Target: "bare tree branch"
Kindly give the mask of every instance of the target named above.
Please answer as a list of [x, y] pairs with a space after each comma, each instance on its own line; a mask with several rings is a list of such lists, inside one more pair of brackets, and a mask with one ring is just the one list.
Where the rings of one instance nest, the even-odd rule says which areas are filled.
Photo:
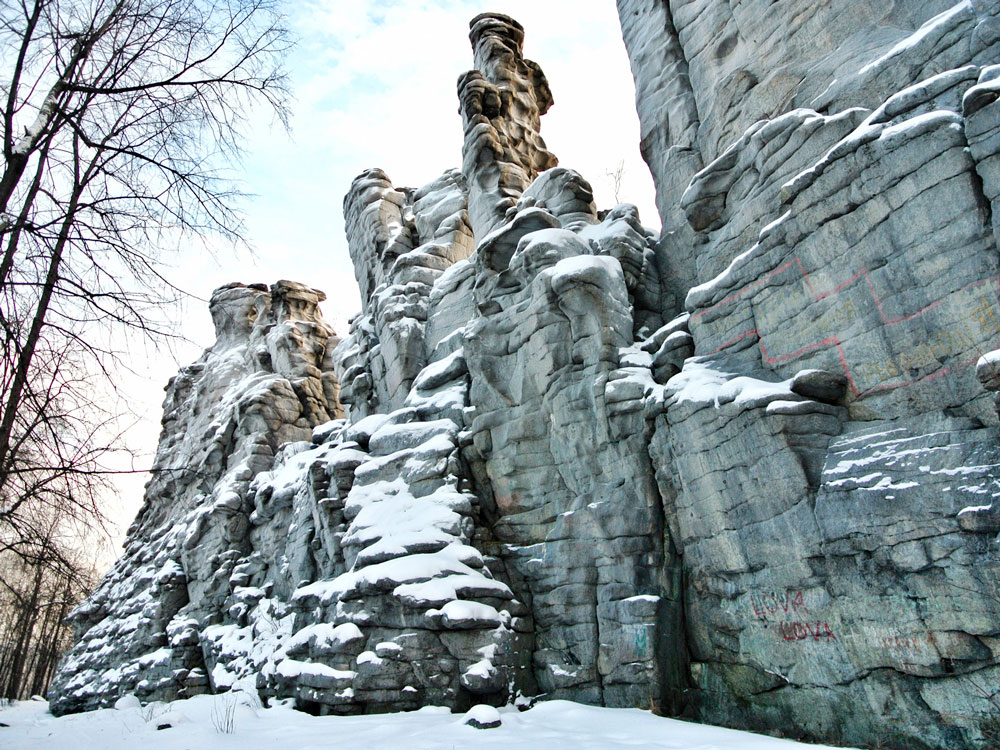
[[[0, 688], [8, 692], [39, 681], [20, 674], [37, 662], [50, 673], [51, 652], [31, 651], [27, 640], [59, 631], [48, 617], [74, 597], [44, 587], [42, 569], [76, 575], [73, 534], [104, 529], [101, 501], [113, 477], [131, 471], [109, 468], [109, 459], [123, 450], [119, 420], [97, 394], [114, 387], [119, 373], [129, 366], [115, 342], [116, 332], [128, 331], [155, 342], [169, 341], [171, 334], [161, 312], [181, 292], [163, 273], [162, 258], [183, 239], [216, 236], [243, 243], [243, 226], [232, 168], [241, 155], [250, 116], [262, 106], [286, 124], [288, 95], [281, 61], [290, 44], [275, 0], [25, 0], [0, 4], [0, 112], [3, 157], [0, 178], [0, 561], [21, 560], [25, 586], [5, 577], [0, 592]], [[20, 628], [11, 649], [5, 653], [3, 622]], [[159, 470], [188, 472], [186, 466]]]

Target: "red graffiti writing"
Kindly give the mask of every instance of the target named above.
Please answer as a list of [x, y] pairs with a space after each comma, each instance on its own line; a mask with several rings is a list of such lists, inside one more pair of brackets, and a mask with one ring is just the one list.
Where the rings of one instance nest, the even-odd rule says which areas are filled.
[[827, 641], [837, 639], [827, 622], [812, 622], [796, 621], [794, 622], [782, 622], [778, 623], [781, 636], [785, 641], [802, 641], [810, 639], [814, 641]]
[[750, 602], [754, 615], [765, 620], [769, 614], [774, 614], [780, 611], [784, 613], [794, 613], [803, 612], [810, 615], [809, 609], [804, 604], [803, 591], [789, 590], [783, 593], [779, 592], [765, 592], [757, 593], [751, 592]]
[[913, 636], [908, 637], [900, 636], [895, 637], [883, 637], [881, 640], [884, 647], [888, 649], [910, 651], [918, 649], [920, 645], [918, 638]]

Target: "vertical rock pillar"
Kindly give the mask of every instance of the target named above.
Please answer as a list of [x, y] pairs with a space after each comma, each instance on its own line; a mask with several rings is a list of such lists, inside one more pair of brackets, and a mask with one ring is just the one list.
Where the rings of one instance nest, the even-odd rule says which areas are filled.
[[524, 30], [520, 24], [505, 15], [490, 13], [477, 16], [470, 24], [470, 38], [474, 52], [475, 69], [462, 75], [457, 83], [464, 133], [462, 170], [470, 189], [469, 213], [475, 236], [480, 239], [500, 225], [523, 191], [539, 173], [558, 164], [556, 157], [548, 151], [539, 133], [541, 117], [554, 102], [545, 75], [537, 64], [522, 57]]

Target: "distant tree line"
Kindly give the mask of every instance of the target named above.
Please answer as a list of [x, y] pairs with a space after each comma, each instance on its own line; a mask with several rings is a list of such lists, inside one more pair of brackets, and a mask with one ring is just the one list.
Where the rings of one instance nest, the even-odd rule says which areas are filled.
[[0, 556], [0, 567], [5, 571], [0, 581], [0, 698], [7, 700], [26, 699], [34, 695], [43, 695], [52, 679], [61, 656], [72, 643], [72, 635], [63, 622], [73, 607], [91, 591], [97, 580], [97, 571], [82, 563], [71, 569], [56, 561], [26, 560], [8, 551]]

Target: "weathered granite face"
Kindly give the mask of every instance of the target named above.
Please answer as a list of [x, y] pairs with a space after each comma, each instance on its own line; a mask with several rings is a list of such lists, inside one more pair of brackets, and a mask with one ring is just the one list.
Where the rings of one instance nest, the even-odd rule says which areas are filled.
[[[642, 398], [653, 386], [645, 353], [627, 347], [662, 325], [653, 236], [631, 205], [598, 214], [589, 183], [575, 171], [554, 167], [537, 129], [551, 98], [539, 67], [521, 58], [522, 29], [509, 18], [490, 15], [473, 19], [472, 36], [477, 71], [463, 78], [463, 110], [468, 116], [472, 88], [497, 100], [467, 128], [464, 171], [450, 170], [422, 189], [396, 189], [379, 169], [357, 177], [344, 203], [348, 240], [365, 306], [319, 373], [336, 371], [347, 419], [319, 424], [309, 440], [277, 423], [263, 428], [285, 443], [252, 453], [253, 465], [239, 468], [239, 484], [205, 473], [192, 500], [188, 487], [168, 492], [151, 484], [148, 506], [165, 512], [136, 525], [127, 555], [78, 618], [111, 599], [109, 614], [136, 613], [128, 627], [159, 635], [128, 640], [128, 648], [101, 650], [112, 616], [87, 630], [55, 689], [57, 711], [107, 704], [119, 691], [136, 690], [144, 697], [166, 697], [198, 689], [256, 688], [262, 696], [292, 697], [309, 710], [351, 712], [505, 701], [542, 692], [617, 705], [675, 704], [683, 659], [679, 577], [648, 452]], [[257, 329], [266, 290], [235, 287], [218, 291], [212, 307], [226, 355], [197, 371], [213, 378]], [[262, 410], [272, 405], [253, 379], [187, 402], [183, 389], [166, 417], [216, 424], [218, 411], [250, 399]], [[176, 603], [150, 583], [136, 556], [169, 570]], [[304, 361], [291, 350], [250, 361], [294, 369]], [[189, 460], [169, 429], [162, 443], [163, 460]], [[211, 493], [234, 512], [217, 520], [203, 499]], [[150, 545], [138, 530], [146, 524], [169, 541]], [[228, 442], [216, 448], [219, 461], [238, 456]], [[286, 293], [279, 308], [294, 312], [300, 298]], [[141, 686], [120, 676], [146, 666]], [[105, 676], [96, 691], [82, 688], [100, 670]], [[160, 500], [184, 496], [184, 513]], [[137, 590], [119, 597], [123, 579]]]
[[938, 73], [972, 63], [983, 66], [996, 60], [997, 21], [995, 4], [986, 1], [912, 0], [872, 3], [843, 0], [775, 8], [769, 0], [731, 3], [726, 0], [618, 0], [619, 15], [636, 82], [636, 102], [641, 124], [641, 149], [653, 175], [664, 232], [661, 255], [669, 287], [679, 305], [688, 286], [712, 278], [717, 271], [701, 272], [703, 237], [691, 232], [680, 200], [695, 172], [716, 159], [756, 123], [803, 107], [831, 117], [857, 106], [873, 110], [894, 93]]
[[642, 398], [652, 386], [648, 371], [629, 362], [634, 318], [621, 262], [598, 243], [588, 245], [585, 236], [614, 237], [615, 216], [579, 235], [562, 228], [536, 229], [541, 222], [557, 223], [551, 214], [532, 207], [480, 243], [478, 259], [510, 257], [500, 274], [485, 264], [478, 270], [479, 278], [491, 278], [492, 293], [480, 306], [480, 316], [465, 329], [465, 350], [471, 378], [473, 456], [484, 468], [491, 492], [492, 525], [509, 580], [533, 609], [536, 641], [533, 661], [539, 688], [549, 696], [615, 705], [663, 703], [661, 669], [677, 670], [683, 654], [676, 625], [677, 580], [671, 576], [677, 562], [668, 544], [664, 550], [662, 510], [647, 449]]
[[209, 690], [200, 641], [205, 627], [220, 617], [229, 593], [228, 578], [237, 560], [250, 549], [251, 482], [256, 475], [270, 468], [280, 443], [307, 438], [315, 425], [339, 416], [337, 385], [328, 356], [338, 340], [318, 312], [323, 293], [287, 280], [270, 286], [231, 284], [216, 290], [209, 305], [218, 340], [197, 362], [184, 368], [167, 384], [160, 442], [143, 505], [128, 533], [124, 553], [97, 589], [69, 618], [78, 640], [65, 659], [51, 689], [53, 712], [62, 713], [108, 705], [124, 691], [159, 698], [189, 695]]
[[353, 712], [505, 701], [539, 694], [618, 706], [649, 706], [703, 720], [855, 746], [965, 750], [995, 741], [1000, 669], [1000, 452], [997, 406], [1000, 401], [1000, 65], [1000, 9], [985, 2], [800, 3], [618, 0], [623, 32], [635, 73], [644, 152], [654, 174], [664, 233], [644, 229], [632, 205], [599, 212], [585, 178], [555, 163], [538, 132], [551, 97], [539, 67], [521, 57], [522, 28], [504, 15], [481, 15], [470, 24], [476, 70], [462, 77], [463, 165], [419, 189], [395, 188], [379, 169], [358, 176], [345, 200], [347, 238], [365, 303], [339, 347], [315, 315], [317, 294], [300, 286], [225, 287], [212, 298], [219, 343], [169, 386], [158, 468], [120, 563], [75, 617], [81, 638], [52, 688], [58, 712], [104, 705], [124, 691], [163, 698], [199, 690], [253, 689], [319, 712]]
[[730, 725], [790, 731], [817, 740], [897, 747], [971, 748], [989, 745], [995, 708], [1000, 613], [994, 499], [1000, 467], [993, 390], [991, 359], [983, 362], [978, 383], [973, 366], [1000, 335], [996, 198], [998, 127], [994, 63], [1000, 46], [995, 3], [828, 3], [784, 8], [771, 3], [619, 1], [619, 11], [636, 78], [644, 151], [655, 178], [666, 233], [659, 246], [661, 266], [692, 282], [684, 312], [695, 356], [656, 375], [666, 388], [646, 410], [660, 412], [650, 447], [687, 580], [685, 609], [698, 716]]
[[515, 20], [501, 14], [487, 13], [472, 19], [470, 36], [476, 68], [459, 78], [458, 90], [465, 137], [463, 147], [463, 172], [469, 185], [469, 211], [475, 236], [482, 237], [501, 224], [522, 193], [540, 172], [557, 165], [557, 158], [547, 150], [540, 134], [540, 118], [554, 102], [547, 81], [539, 65], [522, 57], [524, 30]]
[[[430, 312], [432, 288], [445, 271], [472, 252], [474, 243], [468, 212], [468, 192], [463, 174], [453, 169], [419, 190], [394, 188], [385, 173], [375, 168], [356, 177], [344, 201], [348, 243], [363, 299], [363, 310], [351, 322], [351, 332], [334, 356], [338, 377], [343, 386], [340, 398], [353, 420], [402, 406], [415, 378], [428, 361], [441, 339], [448, 334]], [[452, 325], [464, 323], [464, 315]]]

